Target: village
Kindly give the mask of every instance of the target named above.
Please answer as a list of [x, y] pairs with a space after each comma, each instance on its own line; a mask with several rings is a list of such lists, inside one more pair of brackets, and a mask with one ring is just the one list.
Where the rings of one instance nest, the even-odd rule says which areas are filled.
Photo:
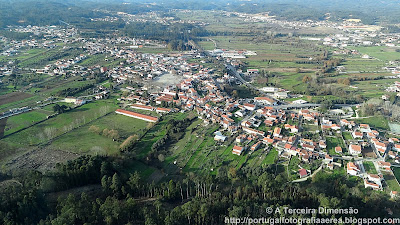
[[[322, 168], [333, 170], [345, 166], [348, 175], [361, 177], [364, 181], [365, 187], [369, 187], [375, 190], [383, 190], [385, 186], [383, 173], [391, 173], [391, 167], [399, 164], [400, 141], [396, 137], [386, 138], [385, 131], [378, 132], [367, 124], [358, 124], [353, 121], [336, 117], [332, 118], [319, 112], [316, 108], [308, 109], [286, 110], [279, 109], [278, 100], [267, 97], [256, 97], [252, 99], [234, 99], [218, 87], [222, 84], [236, 78], [227, 74], [221, 77], [211, 72], [205, 67], [196, 72], [186, 72], [182, 81], [175, 86], [171, 85], [159, 92], [149, 93], [147, 98], [143, 94], [147, 89], [136, 89], [127, 87], [132, 94], [121, 100], [131, 102], [126, 110], [117, 109], [117, 113], [147, 121], [156, 122], [157, 118], [130, 112], [128, 108], [166, 113], [177, 111], [196, 111], [199, 118], [203, 120], [205, 126], [212, 124], [219, 124], [220, 128], [215, 134], [214, 139], [216, 143], [222, 144], [230, 137], [235, 137], [235, 144], [232, 149], [232, 154], [239, 155], [251, 154], [256, 151], [263, 151], [265, 155], [272, 149], [277, 149], [281, 161], [289, 161], [293, 158], [297, 158], [306, 165], [315, 161], [320, 163], [316, 170], [302, 168], [300, 164], [297, 173], [298, 178], [293, 182], [300, 182], [305, 180]], [[365, 170], [364, 163], [372, 164], [377, 173], [370, 173], [371, 169]], [[337, 146], [332, 146], [332, 141], [326, 141], [332, 139], [340, 139]], [[163, 107], [175, 106], [169, 109], [158, 107], [162, 105]], [[397, 195], [397, 191], [392, 191], [393, 196]], [[339, 159], [343, 163], [338, 163]]]
[[[55, 77], [62, 76], [67, 77], [74, 76], [87, 77], [99, 72], [116, 86], [106, 88], [103, 84], [95, 87], [92, 95], [76, 96], [69, 96], [65, 98], [51, 99], [50, 103], [63, 102], [81, 106], [88, 102], [108, 98], [111, 91], [121, 95], [118, 99], [120, 107], [114, 113], [156, 124], [163, 115], [178, 112], [195, 112], [202, 121], [203, 126], [218, 125], [219, 129], [213, 134], [216, 145], [223, 145], [229, 139], [235, 140], [230, 154], [239, 155], [250, 155], [257, 151], [267, 154], [271, 151], [278, 151], [278, 163], [285, 164], [297, 163], [296, 167], [286, 168], [293, 182], [302, 182], [312, 177], [322, 169], [333, 170], [344, 169], [349, 176], [356, 176], [362, 179], [365, 187], [380, 191], [390, 188], [385, 182], [386, 175], [394, 176], [391, 167], [400, 167], [400, 141], [396, 137], [387, 135], [385, 131], [375, 129], [368, 124], [353, 122], [351, 116], [344, 118], [337, 115], [321, 112], [318, 104], [306, 105], [307, 101], [299, 100], [285, 103], [284, 99], [290, 97], [290, 92], [274, 87], [262, 87], [255, 98], [240, 98], [229, 95], [222, 87], [233, 84], [243, 84], [243, 80], [234, 74], [250, 77], [259, 73], [258, 69], [249, 69], [244, 74], [239, 68], [239, 59], [257, 55], [255, 51], [216, 49], [206, 53], [196, 49], [190, 51], [174, 53], [145, 53], [140, 50], [147, 47], [162, 49], [167, 45], [156, 41], [123, 37], [102, 39], [87, 39], [76, 36], [76, 29], [58, 29], [54, 27], [28, 27], [15, 29], [20, 32], [44, 33], [49, 39], [14, 42], [8, 42], [9, 48], [1, 54], [9, 56], [18, 54], [20, 48], [55, 48], [57, 41], [75, 45], [83, 52], [75, 57], [57, 60], [40, 68], [28, 68], [31, 72]], [[323, 39], [323, 44], [335, 47], [346, 47], [347, 41], [353, 38], [353, 42], [368, 45], [374, 45], [358, 37], [337, 35]], [[112, 67], [98, 65], [87, 67], [79, 65], [83, 60], [99, 54], [107, 54], [105, 61], [115, 62]], [[234, 69], [235, 73], [222, 72], [221, 67], [208, 68], [205, 64], [207, 58], [217, 58]], [[9, 75], [17, 68], [12, 61], [0, 67], [0, 77]], [[23, 107], [18, 109], [11, 109], [2, 115], [9, 117], [32, 109]], [[397, 81], [388, 91], [399, 92]], [[171, 76], [167, 82], [155, 82], [165, 76]], [[391, 190], [392, 198], [398, 197], [397, 191]], [[348, 109], [359, 105], [346, 105]]]

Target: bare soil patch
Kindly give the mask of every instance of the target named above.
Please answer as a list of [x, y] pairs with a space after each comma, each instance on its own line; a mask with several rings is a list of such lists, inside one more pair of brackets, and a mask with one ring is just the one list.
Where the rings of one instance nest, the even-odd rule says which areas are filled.
[[13, 159], [6, 163], [6, 167], [9, 170], [20, 170], [20, 169], [24, 170], [26, 169], [31, 170], [33, 169], [41, 171], [46, 171], [53, 170], [57, 163], [63, 163], [77, 158], [81, 155], [74, 153], [72, 153], [60, 150], [55, 150], [46, 148], [44, 149], [35, 149]]
[[5, 95], [1, 95], [0, 98], [0, 105], [6, 104], [17, 101], [23, 100], [23, 99], [31, 97], [33, 95], [21, 92], [13, 92]]

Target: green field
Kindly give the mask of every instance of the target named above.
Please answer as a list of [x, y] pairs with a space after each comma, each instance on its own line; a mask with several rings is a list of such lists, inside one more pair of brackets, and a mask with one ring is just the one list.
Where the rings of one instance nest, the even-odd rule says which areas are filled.
[[151, 150], [152, 145], [166, 134], [165, 126], [168, 122], [170, 119], [182, 120], [186, 118], [187, 114], [181, 113], [177, 113], [175, 114], [171, 114], [164, 117], [162, 121], [158, 123], [145, 134], [142, 138], [139, 143], [134, 146], [136, 146], [134, 150], [135, 154], [141, 159], [145, 158], [145, 157]]
[[345, 140], [352, 140], [353, 138], [350, 132], [343, 132], [342, 134]]
[[275, 163], [276, 158], [277, 160], [278, 155], [278, 151], [274, 149], [271, 149], [271, 150], [267, 155], [262, 163], [263, 165], [265, 164], [267, 165]]
[[360, 123], [362, 123], [369, 124], [372, 128], [379, 129], [389, 130], [390, 129], [388, 124], [388, 120], [382, 116], [374, 116], [372, 117], [360, 119], [356, 119], [355, 122]]
[[6, 135], [10, 134], [27, 127], [33, 124], [46, 119], [46, 117], [51, 114], [47, 112], [42, 110], [35, 110], [29, 112], [10, 117], [7, 119], [7, 123], [5, 129], [4, 135]]
[[398, 49], [397, 48], [382, 46], [374, 46], [370, 47], [351, 47], [357, 50], [362, 54], [366, 54], [370, 56], [378, 59], [384, 61], [390, 61], [399, 60], [400, 58], [400, 54], [394, 50]]
[[[113, 113], [101, 118], [61, 136], [51, 143], [50, 147], [52, 148], [65, 150], [78, 153], [91, 154], [104, 154], [102, 155], [117, 154], [119, 151], [119, 145], [128, 137], [135, 134], [139, 136], [143, 133], [148, 123], [144, 121], [129, 117]], [[109, 129], [117, 130], [120, 137], [118, 141], [114, 141], [109, 137], [104, 136], [101, 134], [89, 131], [90, 126], [96, 126], [100, 128], [100, 130]]]
[[326, 139], [327, 149], [329, 154], [332, 155], [340, 155], [340, 154], [335, 152], [335, 147], [339, 146], [343, 148], [341, 149], [345, 149], [345, 147], [343, 141], [341, 137], [327, 137]]
[[52, 139], [77, 127], [82, 126], [91, 121], [98, 118], [106, 113], [114, 111], [117, 107], [115, 104], [107, 100], [98, 101], [84, 105], [80, 107], [59, 115], [44, 122], [12, 135], [2, 140], [14, 146], [21, 147], [31, 145], [43, 144]]
[[299, 164], [300, 166], [300, 161], [299, 157], [295, 156], [293, 158], [292, 156], [287, 167], [289, 179], [294, 180], [299, 178], [298, 171], [300, 169]]
[[364, 161], [363, 164], [364, 168], [367, 173], [373, 174], [377, 174], [376, 168], [375, 167], [373, 163], [374, 162], [368, 161]]
[[394, 176], [388, 173], [384, 174], [384, 177], [385, 181], [391, 190], [394, 191], [400, 192], [400, 187]]
[[391, 168], [397, 180], [400, 181], [400, 168], [398, 167], [393, 167]]
[[344, 66], [347, 72], [357, 71], [362, 72], [364, 72], [383, 71], [382, 67], [384, 67], [385, 63], [381, 61], [374, 59], [370, 59], [350, 58], [346, 58], [346, 60], [340, 66]]

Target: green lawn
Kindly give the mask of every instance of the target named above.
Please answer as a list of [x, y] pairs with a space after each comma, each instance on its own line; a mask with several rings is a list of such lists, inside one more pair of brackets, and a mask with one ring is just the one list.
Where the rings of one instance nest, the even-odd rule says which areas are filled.
[[396, 191], [400, 192], [400, 187], [394, 176], [388, 173], [387, 173], [383, 175], [385, 176], [384, 177], [385, 181], [389, 187], [392, 191]]
[[377, 174], [376, 168], [375, 167], [373, 163], [374, 162], [368, 161], [364, 161], [363, 164], [364, 168], [367, 173], [373, 174]]
[[390, 129], [388, 124], [388, 120], [382, 116], [372, 116], [374, 117], [359, 119], [354, 120], [358, 123], [362, 123], [369, 124], [372, 128], [379, 129], [389, 130]]
[[272, 149], [271, 149], [269, 153], [267, 155], [262, 163], [262, 165], [267, 165], [275, 163], [275, 161], [278, 156], [278, 150], [277, 152], [274, 148]]
[[398, 167], [393, 167], [391, 168], [397, 180], [400, 181], [400, 168]]
[[335, 147], [339, 146], [343, 149], [345, 148], [344, 144], [341, 138], [342, 137], [327, 137], [326, 139], [327, 149], [329, 154], [332, 155], [339, 155], [339, 154], [335, 152]]
[[353, 138], [350, 132], [344, 132], [342, 133], [345, 140], [352, 140]]

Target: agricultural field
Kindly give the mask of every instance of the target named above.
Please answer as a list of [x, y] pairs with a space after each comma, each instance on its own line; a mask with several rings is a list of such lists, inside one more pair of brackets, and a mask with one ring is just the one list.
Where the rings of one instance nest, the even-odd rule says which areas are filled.
[[38, 122], [45, 120], [51, 113], [48, 112], [43, 110], [36, 110], [24, 113], [14, 116], [7, 118], [7, 120], [4, 131], [4, 135], [8, 135], [30, 126]]
[[382, 79], [378, 80], [360, 81], [355, 81], [350, 84], [353, 86], [358, 88], [352, 88], [348, 87], [348, 91], [349, 90], [353, 91], [353, 94], [356, 95], [358, 94], [363, 96], [367, 98], [379, 98], [384, 94], [388, 94], [385, 90], [388, 86], [396, 81], [400, 81], [400, 79]]
[[299, 167], [300, 163], [301, 163], [299, 158], [297, 157], [291, 157], [291, 158], [287, 167], [288, 173], [288, 175], [291, 180], [295, 180], [299, 178], [298, 171], [301, 168]]
[[376, 174], [377, 172], [375, 167], [372, 161], [363, 161], [363, 165], [366, 172], [372, 174]]
[[360, 54], [366, 54], [381, 61], [393, 61], [398, 60], [400, 59], [400, 55], [398, 51], [397, 53], [396, 50], [397, 48], [392, 47], [380, 46], [372, 46], [370, 47], [351, 47], [353, 48], [360, 52]]
[[[120, 144], [127, 138], [132, 135], [136, 135], [140, 136], [144, 131], [148, 123], [144, 121], [129, 117], [113, 113], [112, 113], [105, 116], [67, 133], [61, 136], [52, 142], [48, 147], [55, 149], [60, 149], [81, 154], [90, 154], [113, 155], [118, 154]], [[112, 130], [116, 130], [120, 138], [114, 142], [112, 138], [103, 135], [104, 129]], [[94, 132], [89, 129], [93, 126], [97, 127], [100, 132]]]
[[12, 92], [4, 95], [0, 95], [0, 112], [6, 111], [8, 109], [16, 108], [21, 107], [30, 102], [32, 102], [37, 99], [37, 96], [34, 96], [30, 94], [21, 92]]
[[64, 49], [60, 48], [57, 48], [44, 51], [42, 51], [38, 52], [40, 53], [32, 54], [32, 56], [28, 56], [25, 58], [21, 59], [17, 66], [19, 66], [23, 68], [42, 68], [42, 67], [59, 59], [65, 59], [74, 58], [82, 53], [81, 50], [72, 48], [68, 48]]
[[368, 72], [372, 72], [381, 71], [385, 72], [387, 71], [383, 71], [382, 67], [384, 67], [385, 63], [379, 60], [375, 59], [366, 59], [350, 57], [345, 59], [345, 61], [341, 63], [341, 66], [345, 66], [346, 72], [350, 73], [353, 72], [364, 72], [362, 73]]
[[117, 107], [115, 104], [109, 101], [104, 100], [87, 104], [49, 119], [39, 124], [9, 136], [3, 139], [3, 141], [13, 146], [20, 147], [28, 146], [33, 145], [43, 144], [59, 136], [76, 128], [84, 125], [110, 112], [114, 111]]

